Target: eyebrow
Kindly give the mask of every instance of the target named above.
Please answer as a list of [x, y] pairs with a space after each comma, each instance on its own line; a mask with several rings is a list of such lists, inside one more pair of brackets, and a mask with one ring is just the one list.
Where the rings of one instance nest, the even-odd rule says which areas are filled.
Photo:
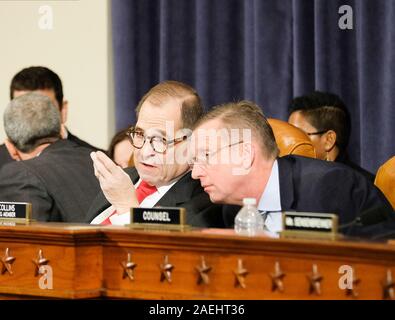
[[160, 129], [154, 129], [155, 131], [159, 133], [163, 136], [166, 136], [166, 132], [164, 130]]
[[143, 132], [145, 131], [141, 128], [137, 126], [136, 127], [135, 125], [134, 130], [139, 131], [143, 131]]
[[[153, 131], [158, 133], [162, 135], [164, 137], [166, 136], [166, 132], [165, 131], [161, 129], [153, 128]], [[147, 131], [141, 128], [142, 127], [135, 126], [135, 130], [137, 131], [141, 131], [145, 133]]]

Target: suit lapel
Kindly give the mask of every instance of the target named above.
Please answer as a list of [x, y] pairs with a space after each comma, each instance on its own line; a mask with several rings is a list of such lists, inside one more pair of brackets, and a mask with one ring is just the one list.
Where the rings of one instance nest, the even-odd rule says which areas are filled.
[[192, 173], [188, 172], [175, 183], [158, 202], [155, 206], [178, 206], [190, 200], [192, 195], [193, 191], [200, 182], [191, 178], [191, 174]]
[[130, 177], [134, 185], [135, 184], [138, 182], [139, 178], [139, 177], [138, 173], [135, 167], [127, 167], [129, 168], [125, 168], [124, 170]]
[[280, 196], [282, 210], [289, 210], [293, 209], [294, 205], [295, 197], [294, 192], [294, 185], [293, 172], [292, 159], [288, 157], [277, 158], [278, 162], [279, 170]]

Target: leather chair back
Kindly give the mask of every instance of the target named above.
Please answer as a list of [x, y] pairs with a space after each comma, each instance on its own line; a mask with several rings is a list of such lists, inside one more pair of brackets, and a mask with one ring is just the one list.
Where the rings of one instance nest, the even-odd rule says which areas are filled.
[[280, 151], [280, 156], [291, 155], [298, 155], [307, 157], [316, 158], [316, 154], [315, 149], [310, 139], [303, 131], [296, 127], [286, 122], [277, 119], [269, 118], [268, 121], [271, 126], [273, 130], [276, 141]]

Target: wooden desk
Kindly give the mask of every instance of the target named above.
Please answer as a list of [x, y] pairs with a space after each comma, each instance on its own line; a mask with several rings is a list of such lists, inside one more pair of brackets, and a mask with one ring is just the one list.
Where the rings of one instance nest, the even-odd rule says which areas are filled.
[[[358, 299], [383, 299], [385, 284], [387, 280], [388, 298], [395, 285], [389, 281], [391, 274], [395, 279], [395, 245], [350, 241], [276, 239], [265, 237], [250, 238], [237, 236], [226, 230], [156, 231], [132, 230], [125, 227], [97, 227], [86, 225], [52, 224], [0, 226], [0, 261], [0, 294], [10, 297], [21, 295], [39, 297], [74, 298], [96, 298], [100, 297], [158, 299], [355, 299], [352, 293], [358, 293]], [[338, 270], [343, 266], [353, 267], [358, 280], [355, 291], [339, 289], [339, 280], [342, 276]], [[41, 274], [36, 274], [40, 249], [42, 261], [52, 268], [53, 289], [40, 289]], [[315, 275], [316, 282], [310, 280], [315, 267]], [[278, 277], [274, 276], [277, 264]]]

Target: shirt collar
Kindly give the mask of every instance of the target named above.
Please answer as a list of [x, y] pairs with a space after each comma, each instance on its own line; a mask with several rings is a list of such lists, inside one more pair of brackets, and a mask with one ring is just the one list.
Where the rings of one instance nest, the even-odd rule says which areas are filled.
[[[184, 173], [183, 175], [182, 175], [178, 177], [173, 180], [171, 180], [168, 184], [157, 187], [157, 192], [162, 195], [164, 195], [179, 179], [185, 175]], [[141, 177], [135, 185], [135, 188], [137, 188], [140, 184], [142, 180], [141, 181]]]
[[281, 211], [280, 185], [279, 180], [279, 173], [278, 164], [277, 160], [275, 160], [272, 167], [271, 173], [264, 191], [259, 201], [258, 210], [263, 211], [271, 211], [269, 212], [277, 211]]
[[175, 180], [174, 180], [167, 185], [158, 187], [157, 190], [158, 193], [160, 194], [164, 194], [179, 180], [177, 179]]

